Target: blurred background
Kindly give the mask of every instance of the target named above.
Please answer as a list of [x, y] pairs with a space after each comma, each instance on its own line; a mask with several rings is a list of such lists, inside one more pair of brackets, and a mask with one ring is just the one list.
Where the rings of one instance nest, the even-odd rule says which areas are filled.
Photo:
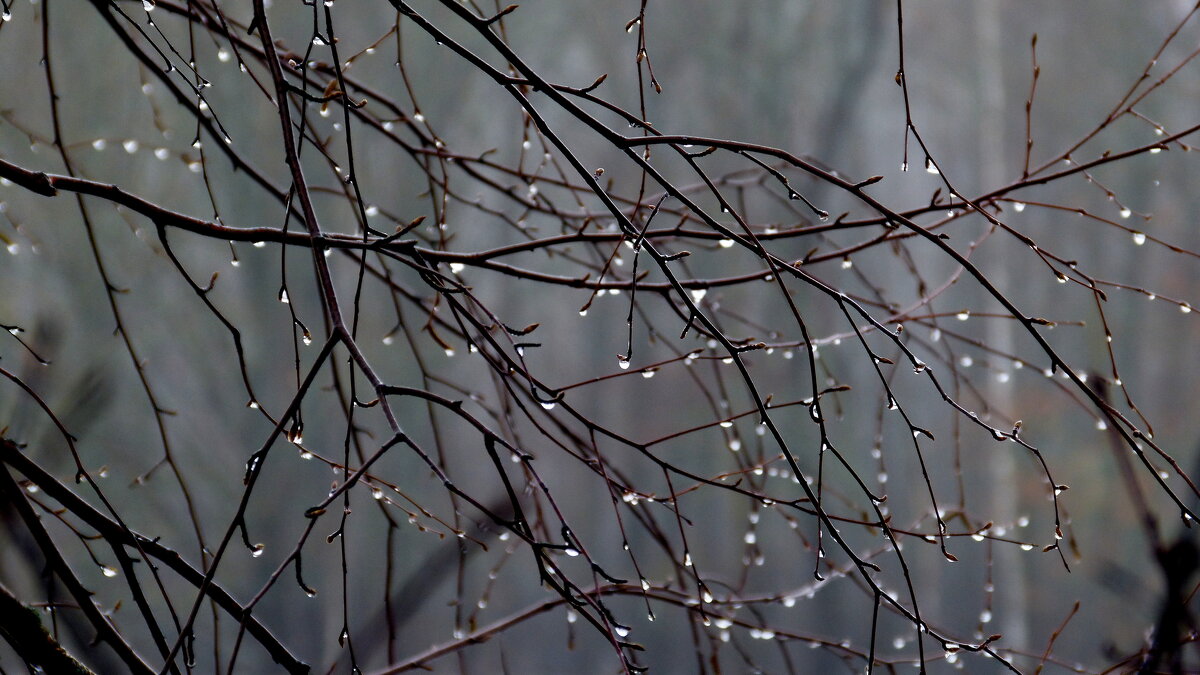
[[[276, 0], [268, 13], [281, 52], [311, 61], [314, 97], [331, 78], [327, 64], [341, 60], [364, 114], [349, 123], [340, 104], [307, 103], [305, 169], [325, 231], [360, 235], [364, 224], [388, 234], [424, 215], [412, 232], [442, 273], [470, 287], [464, 313], [532, 333], [497, 340], [561, 406], [537, 407], [526, 382], [473, 352], [493, 350], [411, 264], [378, 258], [364, 277], [357, 259], [340, 251], [328, 258], [362, 350], [385, 381], [457, 400], [533, 460], [506, 467], [541, 538], [562, 543], [564, 522], [598, 567], [663, 599], [627, 592], [604, 600], [652, 672], [863, 672], [868, 651], [900, 670], [919, 663], [919, 640], [931, 671], [1003, 671], [995, 658], [950, 649], [887, 609], [872, 626], [872, 592], [812, 515], [782, 504], [805, 496], [755, 410], [764, 398], [779, 406], [771, 417], [830, 514], [876, 523], [870, 489], [903, 537], [904, 568], [880, 529], [847, 523], [841, 532], [852, 549], [883, 568], [874, 578], [942, 634], [969, 644], [1002, 633], [992, 648], [1020, 672], [1099, 672], [1143, 648], [1163, 606], [1163, 584], [1117, 458], [1130, 457], [1164, 543], [1181, 531], [1178, 506], [1073, 383], [1052, 372], [1047, 354], [980, 284], [928, 239], [886, 239], [879, 221], [833, 230], [747, 157], [722, 150], [698, 160], [731, 214], [687, 162], [658, 145], [650, 162], [712, 217], [737, 232], [739, 218], [782, 260], [802, 260], [812, 282], [764, 283], [756, 249], [732, 246], [673, 198], [651, 224], [687, 230], [655, 241], [666, 254], [688, 249], [679, 279], [755, 278], [689, 292], [730, 340], [766, 343], [742, 356], [746, 378], [720, 343], [691, 329], [679, 294], [627, 289], [635, 264], [649, 285], [668, 281], [647, 255], [619, 245], [615, 221], [581, 183], [560, 149], [523, 114], [513, 95], [384, 3], [329, 2], [338, 53], [327, 42], [326, 8]], [[869, 195], [939, 233], [1025, 314], [1056, 322], [1040, 333], [1074, 370], [1111, 392], [1113, 405], [1190, 473], [1200, 438], [1190, 399], [1197, 379], [1197, 189], [1189, 138], [1057, 180], [1020, 182], [1166, 139], [1196, 124], [1198, 38], [1191, 3], [930, 1], [903, 5], [905, 94], [900, 86], [897, 6], [881, 2], [663, 0], [621, 3], [527, 1], [495, 26], [524, 63], [550, 82], [581, 88], [608, 74], [594, 94], [665, 132], [775, 146], [853, 182], [880, 175]], [[37, 392], [76, 438], [82, 463], [129, 526], [170, 546], [198, 567], [226, 533], [242, 493], [246, 460], [266, 441], [327, 336], [309, 250], [168, 231], [165, 245], [240, 337], [244, 352], [179, 271], [149, 219], [96, 198], [84, 198], [91, 235], [72, 194], [47, 199], [5, 182], [0, 200], [0, 325], [20, 330], [0, 341], [0, 366]], [[317, 672], [348, 672], [352, 656], [338, 638], [348, 626], [356, 663], [371, 673], [558, 598], [540, 582], [529, 548], [448, 491], [413, 450], [393, 447], [352, 491], [345, 522], [333, 507], [302, 547], [304, 591], [287, 562], [309, 524], [303, 513], [345, 478], [345, 447], [369, 455], [391, 436], [379, 410], [349, 407], [351, 380], [361, 402], [373, 397], [340, 349], [306, 396], [299, 426], [275, 443], [246, 513], [250, 550], [235, 535], [216, 580], [243, 602], [266, 589], [254, 614]], [[288, 180], [269, 72], [248, 46], [249, 6], [220, 5], [242, 46], [177, 13], [178, 5], [16, 0], [0, 28], [0, 158], [29, 170], [67, 173], [56, 148], [46, 73], [52, 67], [63, 143], [78, 176], [119, 187], [170, 210], [235, 227], [283, 227]], [[609, 640], [560, 603], [510, 626], [427, 664], [437, 672], [620, 672]], [[393, 400], [402, 428], [460, 488], [502, 513], [510, 505], [478, 433], [461, 419], [416, 397]], [[625, 154], [546, 95], [525, 89], [532, 105], [624, 210], [644, 220], [664, 191]], [[43, 519], [99, 603], [145, 656], [155, 651], [105, 548], [43, 513]], [[15, 382], [0, 385], [0, 429], [67, 483], [77, 469], [54, 423]], [[5, 513], [0, 580], [27, 603], [66, 599], [13, 514]], [[854, 223], [880, 216], [845, 191], [791, 168], [788, 183], [819, 208]], [[238, 625], [203, 611], [198, 622], [197, 670], [227, 672]], [[508, 65], [469, 25], [436, 2], [414, 3], [415, 10], [502, 73]], [[123, 669], [72, 610], [61, 611], [61, 640], [101, 673]], [[580, 231], [602, 235], [493, 258], [437, 258], [437, 252], [469, 254]], [[889, 329], [935, 373], [942, 390], [837, 296], [840, 291]], [[984, 198], [1000, 223], [930, 201], [949, 184], [970, 199]], [[270, 656], [246, 640], [233, 671], [271, 672]], [[1150, 463], [1185, 504], [1195, 504], [1186, 482], [1152, 451]], [[603, 582], [582, 558], [554, 553], [581, 587]], [[627, 119], [588, 102], [583, 107], [618, 134], [640, 135]], [[1060, 490], [1057, 497], [1035, 453], [974, 423], [970, 415], [1037, 448]], [[196, 592], [174, 578], [166, 586], [184, 616]], [[851, 387], [821, 398], [821, 426], [806, 407], [814, 388]], [[605, 293], [562, 280], [622, 281]], [[20, 660], [0, 644], [0, 668], [17, 670]], [[663, 473], [661, 461], [711, 482]], [[909, 118], [941, 174], [930, 172]], [[149, 57], [139, 62], [118, 32]]]

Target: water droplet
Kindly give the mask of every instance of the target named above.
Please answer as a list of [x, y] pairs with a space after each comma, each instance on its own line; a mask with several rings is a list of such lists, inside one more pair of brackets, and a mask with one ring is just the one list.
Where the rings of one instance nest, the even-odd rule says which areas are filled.
[[279, 301], [284, 304], [290, 304], [290, 300], [286, 289], [281, 289], [279, 293]]
[[843, 269], [849, 269], [853, 267], [853, 263], [851, 259], [847, 257], [842, 260], [841, 267]]
[[1022, 544], [1020, 545], [1020, 549], [1024, 551], [1029, 551], [1031, 550], [1035, 547], [1031, 544], [1025, 543], [1027, 544]]
[[956, 314], [956, 319], [960, 321], [967, 321], [970, 316], [970, 310], [962, 310]]
[[900, 166], [900, 170], [903, 172], [907, 172], [909, 170], [909, 166], [907, 161], [903, 161]]
[[618, 355], [618, 364], [621, 370], [627, 370], [630, 365], [630, 360], [628, 356]]
[[925, 162], [925, 168], [927, 173], [935, 175], [941, 174], [937, 166], [931, 159], [927, 158]]
[[1019, 213], [1024, 211], [1026, 207], [1026, 204], [1022, 202], [1015, 202], [1013, 205], [1013, 210]]
[[188, 163], [188, 169], [193, 173], [201, 173], [203, 166], [200, 161], [193, 161]]
[[1119, 213], [1120, 217], [1123, 219], [1127, 219], [1131, 217], [1132, 213], [1131, 209], [1127, 208], [1122, 208]]
[[262, 556], [264, 552], [266, 546], [262, 543], [257, 543], [252, 547], [251, 552], [251, 556], [257, 558]]
[[155, 0], [142, 0], [142, 4], [144, 11], [149, 12], [155, 9], [156, 5]]
[[133, 139], [130, 139], [123, 141], [122, 146], [125, 151], [129, 154], [133, 154], [138, 150], [139, 146], [139, 142]]
[[110, 566], [104, 565], [100, 568], [103, 575], [110, 578], [118, 576], [118, 571], [114, 568]]
[[94, 150], [100, 151], [104, 150], [107, 144], [106, 140], [102, 138], [94, 140], [91, 144]]
[[1161, 148], [1157, 147], [1153, 148], [1152, 147], [1149, 151], [1150, 154], [1159, 154], [1162, 150]]
[[1190, 305], [1186, 303], [1179, 306], [1180, 312], [1186, 314], [1191, 313], [1192, 309]]
[[913, 373], [919, 374], [927, 369], [927, 364], [919, 360], [914, 363]]
[[614, 624], [614, 631], [618, 637], [623, 638], [627, 637], [631, 633], [631, 628], [618, 624]]
[[413, 120], [418, 123], [424, 123], [426, 120], [425, 116], [422, 113], [418, 112], [413, 115]]
[[378, 501], [383, 499], [384, 493], [382, 489], [378, 487], [372, 487], [371, 492], [372, 498]]
[[718, 243], [721, 248], [731, 248], [734, 244], [734, 240], [725, 238], [727, 239], [721, 239]]
[[690, 552], [685, 554], [684, 563], [685, 567], [692, 567], [693, 564]]
[[446, 348], [444, 351], [446, 357], [451, 357], [455, 356], [455, 350], [452, 348]]
[[965, 355], [960, 358], [959, 363], [961, 367], [966, 368], [970, 367], [974, 364], [972, 356]]
[[1103, 431], [1107, 429], [1107, 424], [1105, 420], [1101, 419], [1097, 419], [1095, 426], [1097, 430]]
[[466, 266], [462, 263], [453, 262], [449, 265], [451, 273], [457, 274], [463, 271]]
[[707, 289], [694, 289], [690, 291], [693, 302], [697, 303], [701, 302], [708, 292]]

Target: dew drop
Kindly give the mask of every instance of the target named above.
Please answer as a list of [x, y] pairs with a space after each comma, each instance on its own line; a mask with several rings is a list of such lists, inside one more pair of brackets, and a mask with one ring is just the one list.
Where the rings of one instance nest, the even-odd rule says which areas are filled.
[[1131, 217], [1132, 213], [1131, 209], [1127, 208], [1122, 208], [1119, 213], [1120, 217], [1123, 219], [1127, 219]]
[[110, 578], [118, 576], [118, 571], [114, 568], [110, 566], [104, 565], [101, 567], [101, 571], [104, 576]]
[[1013, 210], [1019, 213], [1024, 211], [1026, 207], [1026, 204], [1022, 202], [1015, 202], [1013, 205]]
[[142, 0], [142, 4], [144, 11], [149, 12], [154, 10], [156, 6], [155, 0]]
[[252, 557], [257, 558], [262, 556], [266, 546], [262, 543], [256, 543], [252, 548], [250, 553]]
[[841, 267], [843, 269], [850, 269], [853, 267], [853, 263], [851, 259], [847, 257], [842, 260]]
[[284, 304], [290, 304], [290, 300], [286, 289], [281, 289], [279, 295], [279, 301]]
[[135, 153], [139, 149], [139, 144], [137, 140], [131, 139], [123, 141], [122, 146], [125, 151], [129, 154]]
[[1191, 313], [1192, 309], [1190, 305], [1186, 303], [1181, 304], [1179, 308], [1180, 312], [1186, 314]]
[[707, 289], [695, 289], [690, 291], [693, 302], [697, 303], [701, 302], [708, 292]]
[[721, 239], [718, 243], [721, 248], [730, 248], [734, 245], [734, 241], [731, 239]]
[[371, 495], [373, 499], [379, 501], [383, 499], [384, 493], [382, 489], [378, 487], [373, 487], [371, 491]]
[[449, 265], [451, 273], [457, 274], [461, 272], [465, 269], [465, 265], [462, 263], [454, 262]]
[[425, 116], [422, 113], [418, 112], [413, 116], [413, 120], [418, 123], [424, 123], [426, 120]]
[[618, 364], [621, 370], [627, 370], [630, 366], [630, 362], [629, 357], [622, 355], [618, 355]]
[[91, 144], [94, 150], [101, 151], [105, 149], [107, 144], [106, 140], [102, 138], [94, 140]]
[[970, 316], [969, 310], [962, 310], [956, 314], [956, 319], [960, 321], [967, 321]]

